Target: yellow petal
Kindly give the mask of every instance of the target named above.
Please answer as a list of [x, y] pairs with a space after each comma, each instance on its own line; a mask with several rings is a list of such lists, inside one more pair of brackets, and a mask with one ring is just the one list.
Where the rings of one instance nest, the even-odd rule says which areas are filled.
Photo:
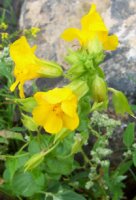
[[72, 100], [68, 101], [63, 101], [61, 105], [61, 109], [62, 109], [64, 113], [71, 117], [73, 117], [76, 111], [77, 107], [77, 98], [73, 98]]
[[37, 48], [37, 45], [34, 45], [31, 49], [34, 54]]
[[62, 128], [63, 123], [61, 118], [54, 113], [55, 112], [50, 112], [46, 121], [44, 125], [44, 129], [49, 133], [53, 134], [57, 134]]
[[44, 97], [44, 98], [48, 103], [52, 104], [56, 104], [61, 102], [68, 98], [71, 94], [72, 96], [72, 91], [68, 88], [56, 88], [47, 92], [45, 92]]
[[13, 92], [19, 83], [19, 81], [17, 79], [10, 87], [10, 91]]
[[69, 28], [65, 30], [64, 31], [61, 35], [61, 38], [67, 41], [71, 41], [75, 39], [81, 40], [79, 39], [81, 39], [80, 35], [81, 33], [79, 29], [75, 28]]
[[25, 98], [23, 84], [24, 86], [24, 83], [20, 83], [18, 89], [19, 87], [19, 92], [20, 98]]
[[10, 46], [10, 55], [13, 60], [14, 61], [16, 65], [20, 65], [32, 62], [32, 64], [35, 57], [34, 53], [33, 52], [33, 47], [32, 49], [27, 41], [26, 37], [23, 36], [17, 40], [12, 44]]
[[91, 7], [91, 8], [88, 14], [82, 17], [81, 21], [82, 29], [83, 30], [88, 31], [86, 30], [91, 31], [106, 31], [106, 32], [108, 31], [101, 17], [97, 11], [96, 13], [96, 6], [94, 3]]
[[107, 50], [115, 50], [117, 48], [118, 44], [118, 37], [115, 35], [110, 35], [112, 36], [108, 36], [106, 40], [103, 44], [104, 49]]
[[32, 113], [34, 121], [39, 125], [44, 126], [45, 123], [47, 119], [50, 112], [50, 106], [48, 105], [39, 105], [35, 108], [34, 109]]
[[92, 13], [96, 12], [96, 6], [93, 2], [92, 4], [88, 14], [92, 14]]
[[63, 119], [63, 123], [65, 127], [71, 130], [73, 130], [77, 128], [79, 124], [79, 118], [77, 114], [75, 114], [72, 118], [67, 115], [64, 114], [62, 118]]
[[35, 93], [34, 97], [37, 102], [39, 105], [42, 104], [46, 104], [47, 103], [44, 98], [45, 92], [39, 92]]

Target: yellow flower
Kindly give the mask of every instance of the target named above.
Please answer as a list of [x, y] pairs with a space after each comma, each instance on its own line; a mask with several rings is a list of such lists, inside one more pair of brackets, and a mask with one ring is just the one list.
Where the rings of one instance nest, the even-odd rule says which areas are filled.
[[33, 37], [36, 37], [38, 32], [40, 32], [40, 28], [34, 27], [33, 27], [29, 30], [31, 30], [31, 33]]
[[0, 29], [6, 30], [8, 27], [9, 26], [5, 23], [3, 21], [0, 25]]
[[1, 37], [3, 41], [4, 40], [8, 38], [9, 34], [5, 32], [1, 33]]
[[69, 130], [73, 130], [77, 127], [79, 123], [79, 119], [77, 113], [77, 98], [75, 94], [68, 88], [64, 87], [66, 88], [56, 88], [47, 92], [37, 92], [34, 96], [37, 102], [37, 105], [32, 112], [34, 120], [37, 124], [43, 127], [44, 127], [45, 131], [52, 134], [57, 134], [63, 128], [68, 128]]
[[15, 63], [14, 74], [16, 81], [11, 85], [10, 90], [13, 91], [14, 91], [18, 84], [21, 99], [22, 98], [24, 98], [24, 91], [23, 86], [26, 81], [41, 77], [49, 77], [49, 78], [53, 77], [57, 77], [61, 75], [62, 74], [62, 70], [61, 67], [54, 63], [50, 61], [47, 61], [41, 60], [35, 56], [34, 52], [36, 48], [36, 46], [35, 46], [31, 48], [28, 43], [25, 37], [23, 35], [21, 38], [17, 40], [12, 44], [10, 46], [10, 55], [14, 62]]
[[98, 38], [99, 42], [100, 40], [102, 44], [104, 49], [107, 50], [114, 50], [117, 48], [118, 44], [118, 39], [116, 35], [108, 35], [108, 31], [101, 17], [97, 11], [96, 10], [96, 5], [94, 4], [92, 4], [91, 8], [88, 14], [82, 17], [81, 22], [81, 30], [76, 28], [69, 28], [65, 30], [64, 31], [61, 36], [64, 40], [69, 41], [71, 41], [75, 39], [78, 39], [81, 45], [86, 47], [90, 41], [91, 42], [94, 38]]

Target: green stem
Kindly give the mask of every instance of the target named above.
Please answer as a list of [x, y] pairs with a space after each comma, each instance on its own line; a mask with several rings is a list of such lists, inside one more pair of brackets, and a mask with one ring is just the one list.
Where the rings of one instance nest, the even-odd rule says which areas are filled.
[[136, 176], [134, 172], [133, 172], [131, 168], [130, 167], [129, 171], [133, 177], [136, 182]]
[[4, 159], [8, 158], [17, 158], [25, 156], [29, 154], [30, 153], [23, 153], [25, 154], [17, 155], [0, 155], [0, 159], [6, 160]]
[[87, 163], [91, 166], [93, 166], [93, 165], [89, 159], [86, 155], [84, 151], [82, 149], [81, 152], [86, 163]]
[[99, 133], [96, 131], [90, 126], [89, 127], [90, 131], [91, 129], [92, 134], [98, 138], [100, 137]]
[[28, 142], [22, 146], [18, 152], [19, 154], [27, 145], [28, 147], [29, 142]]
[[115, 92], [117, 91], [113, 88], [108, 88], [108, 90], [114, 93]]
[[44, 156], [48, 154], [56, 148], [60, 142], [59, 140], [58, 142], [49, 149], [48, 150], [44, 152]]

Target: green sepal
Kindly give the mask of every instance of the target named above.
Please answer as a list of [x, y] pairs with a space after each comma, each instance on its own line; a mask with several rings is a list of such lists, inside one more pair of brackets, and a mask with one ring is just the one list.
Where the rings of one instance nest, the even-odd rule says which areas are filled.
[[100, 77], [97, 75], [93, 78], [95, 79], [92, 81], [91, 92], [92, 97], [94, 101], [98, 102], [102, 102], [107, 100], [107, 86], [105, 80]]
[[77, 79], [71, 82], [71, 83], [66, 86], [67, 87], [71, 89], [76, 95], [78, 98], [78, 100], [82, 98], [84, 95], [85, 97], [85, 95], [89, 90], [89, 88], [86, 82], [79, 79]]
[[134, 142], [134, 134], [135, 124], [133, 123], [129, 123], [123, 134], [123, 142], [127, 148], [130, 148]]
[[126, 113], [130, 113], [128, 114], [133, 115], [133, 113], [126, 97], [123, 93], [123, 92], [116, 90], [112, 88], [109, 88], [108, 87], [109, 91], [113, 92], [112, 100], [114, 108], [117, 114], [119, 114], [124, 115]]
[[22, 114], [22, 122], [23, 124], [28, 130], [33, 131], [37, 131], [38, 130], [38, 126], [35, 122], [32, 117], [28, 116], [29, 115]]
[[104, 53], [102, 43], [97, 39], [99, 38], [95, 38], [89, 42], [87, 48], [89, 54], [92, 55], [93, 58], [95, 62], [95, 64], [99, 65], [97, 64], [99, 64], [103, 61], [105, 56]]
[[44, 152], [40, 152], [40, 153], [35, 154], [26, 162], [24, 166], [25, 170], [25, 171], [29, 171], [30, 169], [30, 171], [37, 167], [37, 165], [38, 167], [40, 163], [41, 164], [43, 162], [45, 154]]
[[30, 112], [31, 113], [37, 104], [36, 99], [35, 101], [34, 97], [28, 97], [30, 98], [20, 99], [15, 99], [14, 102], [18, 104], [23, 111]]
[[38, 71], [38, 73], [41, 74], [39, 75], [44, 77], [53, 78], [58, 77], [63, 75], [63, 71], [61, 67], [61, 66], [56, 63], [52, 61], [39, 60], [37, 61], [41, 67], [40, 68]]

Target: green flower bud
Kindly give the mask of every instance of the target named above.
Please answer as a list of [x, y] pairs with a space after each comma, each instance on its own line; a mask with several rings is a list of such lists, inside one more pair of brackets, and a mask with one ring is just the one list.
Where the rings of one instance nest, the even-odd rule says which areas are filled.
[[44, 160], [45, 153], [44, 152], [40, 152], [40, 153], [35, 154], [26, 162], [24, 168], [25, 166], [25, 171], [33, 170], [35, 168]]
[[75, 64], [79, 63], [80, 53], [79, 49], [78, 51], [74, 51], [70, 49], [68, 49], [68, 54], [65, 58], [66, 62], [68, 62], [70, 64], [74, 64], [75, 62]]
[[103, 47], [101, 42], [96, 38], [92, 40], [88, 43], [88, 50], [90, 54], [94, 53], [92, 54], [97, 54], [103, 51]]
[[90, 55], [92, 55], [94, 60], [96, 64], [98, 64], [102, 62], [105, 56], [104, 53], [102, 43], [97, 39], [99, 38], [95, 38], [95, 39], [90, 41], [88, 45], [88, 51]]
[[83, 97], [88, 91], [89, 89], [85, 81], [83, 81], [78, 79], [71, 82], [71, 83], [66, 86], [67, 87], [71, 89], [76, 95], [78, 98], [79, 99]]
[[38, 125], [34, 122], [33, 118], [24, 114], [21, 115], [23, 116], [22, 121], [23, 124], [28, 130], [33, 131], [37, 131], [38, 127]]
[[106, 83], [103, 79], [98, 76], [95, 76], [94, 80], [93, 80], [91, 89], [93, 100], [97, 102], [102, 102], [106, 100], [107, 98], [107, 87]]
[[81, 135], [79, 134], [78, 133], [75, 137], [75, 141], [72, 147], [71, 154], [75, 154], [80, 151], [81, 151], [81, 148], [83, 144], [83, 139]]
[[63, 71], [61, 67], [61, 66], [56, 63], [52, 61], [39, 60], [37, 61], [41, 67], [40, 68], [38, 72], [40, 75], [41, 76], [51, 78], [58, 77], [63, 75]]
[[15, 99], [14, 102], [18, 104], [19, 104], [20, 108], [24, 111], [28, 112], [32, 112], [34, 108], [37, 104], [36, 100], [32, 97], [28, 97], [30, 98], [20, 99]]

